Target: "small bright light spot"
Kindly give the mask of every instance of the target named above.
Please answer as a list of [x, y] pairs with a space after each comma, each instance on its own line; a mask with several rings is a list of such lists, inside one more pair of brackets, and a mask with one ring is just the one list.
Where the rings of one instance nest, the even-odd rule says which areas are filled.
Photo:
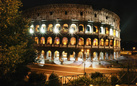
[[116, 84], [116, 86], [121, 86], [117, 84]]
[[137, 47], [133, 47], [133, 50], [137, 49], [135, 48]]
[[55, 32], [56, 34], [60, 32], [59, 31], [56, 27], [54, 30], [54, 34]]
[[74, 30], [72, 28], [68, 31], [72, 34], [74, 33]]
[[89, 86], [93, 86], [91, 83]]
[[85, 50], [81, 49], [81, 53], [82, 52]]
[[34, 30], [30, 29], [30, 33], [33, 34], [34, 32]]

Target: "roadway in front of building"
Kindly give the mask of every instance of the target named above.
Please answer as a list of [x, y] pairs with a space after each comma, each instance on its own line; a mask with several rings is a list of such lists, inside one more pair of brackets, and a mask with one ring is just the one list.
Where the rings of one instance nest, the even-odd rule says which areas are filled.
[[[75, 75], [80, 74], [84, 74], [84, 67], [80, 66], [74, 66], [64, 65], [50, 64], [45, 64], [44, 66], [40, 66], [37, 64], [32, 64], [27, 66], [32, 70], [30, 71], [35, 71], [41, 73], [48, 74], [52, 74], [50, 73], [55, 72], [57, 75], [62, 76]], [[85, 72], [88, 73], [100, 72], [101, 73], [117, 73], [123, 69], [117, 68], [85, 68]]]

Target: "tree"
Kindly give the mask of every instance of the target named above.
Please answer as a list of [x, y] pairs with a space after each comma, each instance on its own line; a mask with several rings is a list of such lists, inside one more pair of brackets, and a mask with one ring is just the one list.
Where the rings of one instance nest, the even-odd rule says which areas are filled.
[[[32, 62], [33, 62], [35, 55], [35, 50], [33, 46], [34, 41], [32, 37], [31, 36], [28, 31], [29, 25], [30, 20], [26, 19], [22, 16], [21, 11], [19, 11], [19, 9], [22, 5], [21, 0], [0, 0], [0, 46], [2, 47], [2, 51], [0, 51], [0, 83], [2, 83], [8, 82], [8, 84], [14, 82], [13, 80], [14, 75], [19, 74], [21, 73], [18, 72], [22, 72], [20, 68], [25, 68], [24, 66], [29, 63]], [[24, 76], [28, 73], [25, 73], [29, 70], [25, 69], [27, 70], [22, 74]], [[16, 71], [19, 70], [21, 71]], [[1, 81], [2, 79], [2, 82]]]

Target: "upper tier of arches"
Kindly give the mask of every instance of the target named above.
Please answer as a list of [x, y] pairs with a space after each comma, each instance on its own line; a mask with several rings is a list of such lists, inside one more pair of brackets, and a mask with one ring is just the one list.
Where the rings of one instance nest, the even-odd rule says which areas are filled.
[[66, 24], [68, 23], [61, 24], [59, 23], [55, 24], [51, 23], [47, 24], [48, 23], [37, 24], [33, 24], [32, 22], [32, 25], [30, 27], [30, 33], [43, 33], [41, 34], [49, 33], [54, 32], [52, 33], [58, 34], [62, 33], [73, 34], [93, 34], [100, 35], [98, 34], [102, 35], [111, 36], [115, 37], [120, 38], [120, 31], [118, 29], [114, 29], [112, 26], [108, 25], [101, 25], [89, 24], [85, 24], [79, 23], [81, 24], [74, 24], [76, 23], [72, 24]]

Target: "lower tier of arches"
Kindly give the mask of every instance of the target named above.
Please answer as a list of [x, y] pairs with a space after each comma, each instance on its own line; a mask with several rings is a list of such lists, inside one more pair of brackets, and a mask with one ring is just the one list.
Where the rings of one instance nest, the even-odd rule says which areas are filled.
[[120, 57], [120, 53], [119, 51], [113, 52], [99, 51], [101, 52], [92, 51], [92, 52], [88, 50], [85, 50], [81, 49], [81, 51], [77, 51], [69, 50], [72, 52], [61, 51], [57, 50], [53, 51], [50, 50], [44, 51], [45, 50], [37, 51], [37, 55], [36, 59], [41, 60], [41, 62], [39, 62], [44, 64], [45, 62], [45, 60], [54, 61], [60, 61], [58, 62], [65, 61], [87, 61], [85, 60], [92, 61], [98, 61], [109, 60], [118, 59], [116, 58]]

